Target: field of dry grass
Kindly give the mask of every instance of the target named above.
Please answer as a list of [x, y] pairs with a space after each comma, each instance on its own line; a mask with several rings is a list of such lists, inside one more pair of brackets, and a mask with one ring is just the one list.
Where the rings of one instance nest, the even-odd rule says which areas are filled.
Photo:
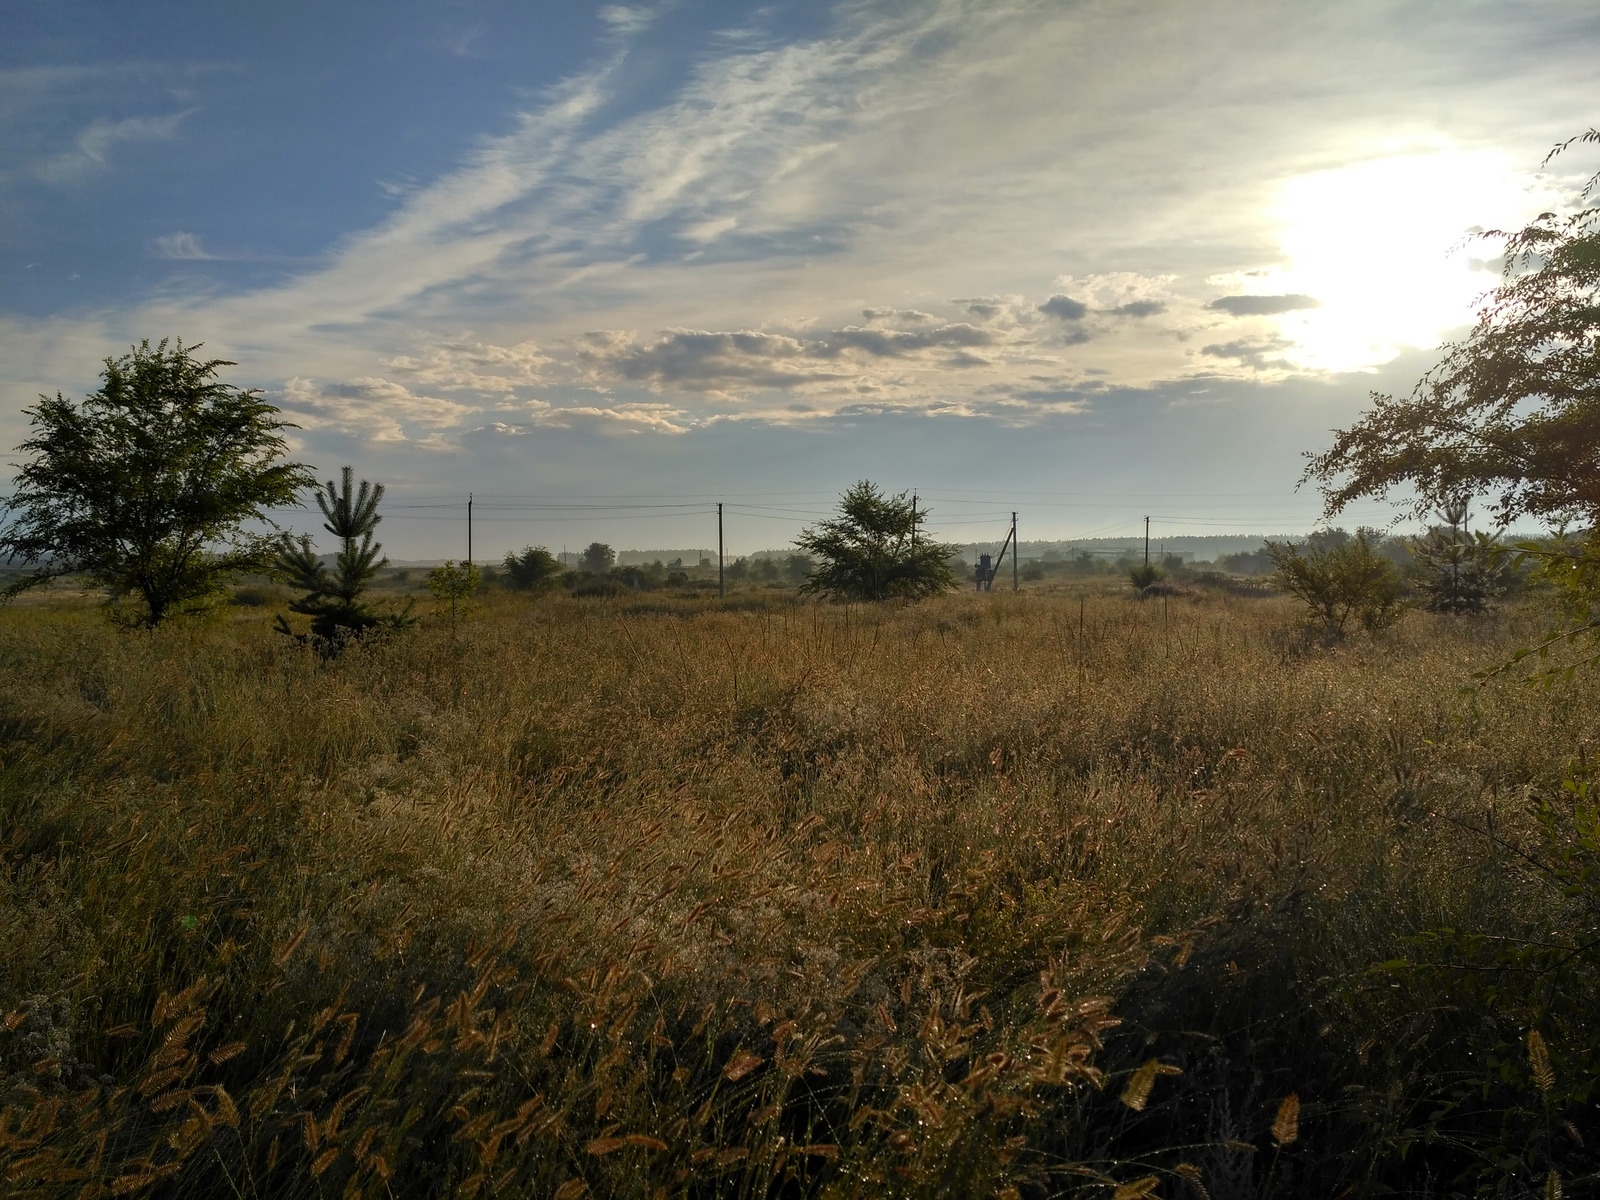
[[440, 621], [325, 663], [271, 632], [265, 608], [142, 634], [114, 630], [86, 606], [34, 605], [0, 612], [0, 1171], [7, 1196], [1105, 1196], [1467, 1195], [1486, 1179], [1510, 1196], [1592, 1172], [1593, 1106], [1567, 1082], [1586, 1069], [1583, 994], [1545, 1003], [1512, 975], [1497, 983], [1460, 957], [1486, 945], [1577, 944], [1594, 920], [1591, 901], [1550, 872], [1548, 846], [1584, 807], [1559, 785], [1587, 761], [1600, 714], [1588, 676], [1541, 690], [1505, 678], [1473, 691], [1471, 674], [1535, 638], [1541, 619], [1521, 609], [1474, 621], [1411, 614], [1394, 631], [1325, 649], [1295, 634], [1285, 601], [1202, 596], [1153, 601], [1067, 590], [950, 597], [913, 607], [850, 608], [765, 600], [529, 601], [498, 595], [456, 629]]

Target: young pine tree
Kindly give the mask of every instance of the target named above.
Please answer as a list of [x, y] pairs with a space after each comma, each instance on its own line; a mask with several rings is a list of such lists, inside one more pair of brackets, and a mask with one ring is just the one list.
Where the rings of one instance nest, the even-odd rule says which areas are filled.
[[1494, 560], [1497, 539], [1482, 533], [1473, 533], [1467, 530], [1468, 509], [1465, 499], [1446, 504], [1437, 514], [1444, 524], [1431, 527], [1424, 537], [1413, 540], [1410, 547], [1416, 566], [1419, 590], [1429, 611], [1452, 614], [1474, 614], [1483, 612], [1489, 603], [1503, 588]]
[[[285, 533], [279, 544], [277, 566], [292, 585], [308, 593], [289, 605], [292, 612], [311, 617], [311, 638], [322, 650], [335, 652], [349, 641], [379, 629], [396, 629], [411, 626], [410, 603], [400, 612], [382, 612], [361, 598], [388, 559], [379, 557], [382, 545], [373, 540], [374, 529], [381, 519], [376, 510], [385, 490], [383, 485], [362, 480], [357, 490], [353, 485], [353, 469], [347, 465], [342, 471], [342, 487], [330, 482], [314, 493], [325, 520], [324, 528], [341, 541], [332, 572], [316, 555], [309, 534], [295, 539]], [[280, 615], [278, 628], [288, 635], [291, 631]]]

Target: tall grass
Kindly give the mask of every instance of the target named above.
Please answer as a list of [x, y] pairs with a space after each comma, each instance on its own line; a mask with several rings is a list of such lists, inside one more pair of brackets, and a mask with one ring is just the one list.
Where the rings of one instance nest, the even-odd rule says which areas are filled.
[[[1491, 1177], [1543, 1187], [1554, 1141], [1530, 1152], [1474, 1125], [1430, 1141], [1441, 1091], [1476, 1075], [1437, 1056], [1467, 1053], [1451, 976], [1394, 970], [1443, 929], [1525, 940], [1532, 927], [1567, 935], [1582, 917], [1540, 864], [1540, 807], [1595, 738], [1594, 684], [1584, 678], [1543, 691], [1503, 680], [1465, 696], [1471, 673], [1532, 638], [1537, 616], [1518, 611], [1476, 621], [1413, 614], [1394, 630], [1331, 650], [1303, 644], [1280, 602], [1201, 597], [1140, 604], [1115, 595], [953, 596], [912, 608], [497, 599], [465, 623], [432, 625], [325, 663], [271, 632], [264, 612], [129, 635], [82, 611], [37, 606], [0, 613], [0, 1161], [7, 1196], [356, 1196], [1157, 1195], [1447, 1194]], [[1521, 1089], [1533, 1067], [1507, 1059], [1499, 1087]], [[1565, 1146], [1564, 1177], [1590, 1152]], [[1551, 1029], [1555, 1067], [1572, 1057]]]

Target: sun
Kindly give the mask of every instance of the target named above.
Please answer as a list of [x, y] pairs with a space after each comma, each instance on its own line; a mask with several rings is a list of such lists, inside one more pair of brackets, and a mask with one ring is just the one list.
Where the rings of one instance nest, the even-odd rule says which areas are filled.
[[1369, 158], [1346, 166], [1300, 175], [1284, 182], [1268, 214], [1277, 226], [1283, 265], [1267, 273], [1268, 291], [1312, 296], [1319, 305], [1274, 317], [1285, 343], [1284, 360], [1304, 369], [1335, 372], [1371, 369], [1395, 358], [1404, 347], [1431, 348], [1472, 322], [1479, 299], [1497, 282], [1496, 245], [1472, 236], [1485, 228], [1517, 228], [1552, 200], [1539, 178], [1516, 170], [1509, 156], [1493, 151], [1432, 149]]

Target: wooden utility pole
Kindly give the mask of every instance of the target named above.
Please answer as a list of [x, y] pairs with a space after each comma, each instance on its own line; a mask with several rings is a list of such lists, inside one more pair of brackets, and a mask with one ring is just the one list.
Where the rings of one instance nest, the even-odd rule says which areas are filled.
[[469, 492], [467, 508], [467, 562], [470, 567], [473, 560], [473, 494]]
[[918, 497], [914, 491], [912, 498], [911, 513], [912, 518], [910, 539], [912, 549], [915, 550], [917, 537], [917, 513]]
[[718, 527], [718, 577], [719, 597], [725, 597], [724, 558], [723, 521], [723, 503], [719, 501], [717, 505]]
[[1149, 562], [1149, 526], [1150, 518], [1148, 515], [1144, 517], [1145, 530], [1144, 535], [1144, 565], [1148, 568]]
[[1020, 591], [1019, 572], [1019, 551], [1020, 547], [1017, 541], [1017, 513], [1013, 511], [1012, 516], [1010, 539], [1012, 544], [1013, 570], [1013, 592]]

